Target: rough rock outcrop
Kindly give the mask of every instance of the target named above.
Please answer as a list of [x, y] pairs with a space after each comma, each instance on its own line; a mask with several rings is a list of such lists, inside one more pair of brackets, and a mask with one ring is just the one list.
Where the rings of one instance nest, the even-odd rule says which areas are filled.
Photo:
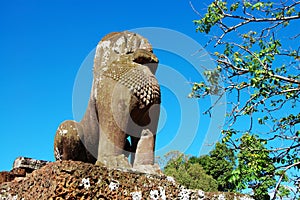
[[26, 157], [20, 157], [16, 158], [13, 164], [13, 169], [25, 169], [27, 173], [30, 172], [35, 171], [33, 170], [39, 169], [48, 163], [48, 161], [34, 159]]
[[48, 161], [38, 160], [30, 158], [24, 157], [19, 157], [14, 161], [13, 165], [13, 169], [12, 170], [8, 172], [6, 171], [0, 172], [0, 184], [4, 182], [9, 182], [17, 178], [25, 177], [26, 175], [27, 174], [32, 172], [37, 169], [39, 169], [48, 163]]
[[97, 166], [89, 163], [85, 163], [78, 161], [56, 161], [58, 162], [48, 163], [43, 167], [34, 171], [22, 178], [0, 184], [0, 199], [28, 200], [37, 199], [41, 200], [56, 199], [68, 200], [69, 199], [131, 199], [135, 200], [146, 199], [204, 199], [208, 200], [213, 199], [237, 199], [250, 200], [249, 196], [230, 193], [224, 193], [218, 192], [212, 193], [206, 193], [200, 190], [191, 190], [181, 187], [173, 178], [162, 175], [151, 175], [134, 171], [125, 171], [109, 169], [104, 166]]
[[[56, 133], [54, 147], [56, 160], [76, 160], [93, 163], [97, 157], [97, 163], [101, 163], [112, 168], [130, 168], [134, 161], [137, 151], [138, 144], [143, 130], [149, 129], [152, 134], [151, 144], [146, 146], [150, 148], [143, 147], [143, 152], [147, 151], [151, 159], [146, 159], [150, 162], [144, 164], [151, 166], [153, 164], [155, 137], [158, 123], [160, 98], [160, 88], [154, 74], [156, 70], [158, 61], [157, 57], [153, 54], [151, 45], [145, 38], [137, 34], [126, 31], [122, 32], [109, 34], [100, 41], [97, 47], [94, 61], [93, 82], [90, 98], [86, 112], [83, 118], [79, 123], [72, 121], [66, 121], [61, 124]], [[131, 154], [131, 164], [128, 163], [128, 158]]]

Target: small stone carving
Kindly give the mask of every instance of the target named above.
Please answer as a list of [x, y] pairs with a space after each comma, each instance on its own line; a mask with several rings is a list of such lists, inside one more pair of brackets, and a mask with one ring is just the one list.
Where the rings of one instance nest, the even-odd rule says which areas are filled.
[[[146, 166], [153, 166], [155, 137], [158, 122], [160, 98], [160, 88], [154, 74], [157, 68], [158, 61], [157, 57], [153, 54], [151, 45], [145, 38], [137, 34], [126, 31], [122, 32], [112, 33], [104, 37], [99, 43], [97, 47], [94, 61], [93, 82], [90, 98], [86, 112], [83, 118], [79, 123], [72, 121], [65, 121], [59, 127], [56, 133], [54, 145], [54, 149], [56, 160], [77, 160], [94, 163], [103, 164], [109, 167], [128, 168], [132, 165], [137, 166], [141, 165]], [[148, 133], [143, 136], [142, 131], [148, 129]], [[132, 157], [129, 164], [128, 161], [128, 156]]]

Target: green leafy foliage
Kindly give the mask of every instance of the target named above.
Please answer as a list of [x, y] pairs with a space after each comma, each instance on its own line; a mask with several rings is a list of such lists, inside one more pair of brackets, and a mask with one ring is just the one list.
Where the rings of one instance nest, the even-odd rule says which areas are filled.
[[[217, 181], [212, 178], [211, 176], [207, 175], [201, 165], [197, 163], [190, 163], [187, 156], [181, 153], [177, 152], [171, 152], [165, 157], [169, 157], [170, 160], [168, 160], [166, 165], [164, 168], [164, 174], [174, 177], [176, 181], [188, 188], [193, 189], [200, 189], [208, 192], [217, 191], [218, 185], [217, 186]], [[171, 154], [172, 156], [169, 155]]]
[[198, 25], [198, 28], [195, 30], [202, 32], [209, 33], [211, 28], [223, 18], [224, 16], [222, 12], [222, 9], [226, 9], [227, 11], [227, 6], [226, 8], [227, 3], [222, 1], [215, 1], [214, 3], [208, 6], [207, 13], [202, 19], [198, 20], [194, 20], [194, 23]]
[[233, 169], [232, 175], [229, 181], [235, 184], [239, 190], [246, 189], [250, 186], [254, 192], [254, 196], [258, 199], [264, 198], [268, 196], [268, 190], [272, 188], [276, 184], [275, 178], [273, 175], [275, 172], [275, 167], [272, 159], [269, 154], [269, 151], [265, 147], [262, 141], [261, 141], [255, 136], [247, 133], [242, 136], [240, 141], [239, 150], [237, 156], [238, 165], [234, 171]]
[[[209, 36], [208, 42], [205, 46], [211, 50], [211, 54], [217, 64], [216, 69], [205, 72], [207, 81], [194, 84], [190, 96], [198, 98], [214, 95], [226, 96], [229, 110], [226, 116], [226, 122], [222, 131], [224, 136], [222, 141], [230, 148], [234, 149], [237, 156], [236, 161], [237, 165], [234, 169], [230, 180], [240, 192], [247, 188], [252, 188], [256, 199], [265, 198], [270, 191], [274, 193], [273, 200], [277, 197], [287, 197], [300, 198], [298, 182], [300, 178], [299, 172], [300, 166], [300, 117], [299, 106], [300, 84], [300, 58], [299, 53], [300, 33], [291, 28], [290, 23], [295, 27], [299, 27], [300, 11], [300, 1], [273, 2], [269, 1], [232, 1], [214, 0], [200, 18], [193, 21], [196, 25], [196, 30]], [[202, 159], [207, 163], [211, 162], [209, 156]], [[204, 113], [209, 113], [211, 107]]]
[[235, 165], [235, 161], [234, 152], [225, 145], [227, 144], [221, 143], [217, 143], [215, 147], [209, 154], [210, 155], [205, 155], [198, 158], [196, 157], [191, 157], [189, 160], [190, 163], [198, 163], [202, 166], [206, 173], [206, 174], [210, 175], [217, 181], [218, 187], [218, 191], [227, 191], [225, 192], [235, 191], [236, 187], [234, 184], [229, 182], [230, 177]]

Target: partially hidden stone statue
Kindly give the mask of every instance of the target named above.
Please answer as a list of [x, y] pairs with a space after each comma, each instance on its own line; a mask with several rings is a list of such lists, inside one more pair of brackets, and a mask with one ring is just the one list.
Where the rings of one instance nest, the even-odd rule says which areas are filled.
[[[132, 166], [146, 172], [150, 171], [151, 166], [154, 166], [154, 156], [155, 140], [160, 109], [161, 98], [159, 85], [154, 75], [158, 65], [158, 58], [153, 54], [152, 47], [147, 39], [135, 33], [126, 31], [108, 34], [100, 41], [97, 47], [94, 60], [93, 79], [93, 84], [86, 112], [82, 120], [78, 122], [68, 120], [62, 123], [57, 130], [54, 143], [55, 160], [75, 160], [93, 163], [98, 163], [110, 167], [131, 168]], [[127, 160], [130, 156], [130, 162]]]

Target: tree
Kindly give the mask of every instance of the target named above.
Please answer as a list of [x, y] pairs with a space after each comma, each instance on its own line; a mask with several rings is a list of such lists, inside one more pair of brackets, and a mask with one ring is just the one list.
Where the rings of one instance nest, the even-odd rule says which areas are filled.
[[247, 133], [242, 136], [240, 140], [241, 142], [239, 146], [240, 151], [237, 156], [238, 164], [237, 169], [233, 170], [232, 175], [229, 181], [236, 184], [238, 189], [246, 189], [247, 186], [252, 188], [254, 192], [254, 197], [257, 199], [269, 199], [268, 189], [273, 188], [275, 183], [276, 183], [274, 175], [275, 173], [275, 167], [272, 160], [269, 155], [269, 151], [265, 147], [263, 143], [254, 135]]
[[217, 191], [217, 181], [212, 178], [211, 176], [207, 175], [201, 165], [197, 163], [191, 163], [188, 161], [189, 157], [177, 151], [173, 152], [169, 152], [165, 157], [170, 158], [167, 162], [166, 166], [164, 168], [164, 174], [174, 177], [178, 183], [179, 183], [190, 189], [200, 189], [207, 192]]
[[232, 172], [235, 166], [235, 157], [233, 151], [226, 146], [226, 144], [222, 143], [217, 143], [215, 147], [209, 154], [210, 155], [204, 155], [198, 158], [196, 157], [191, 157], [189, 160], [190, 163], [198, 163], [202, 166], [206, 173], [206, 174], [210, 175], [217, 181], [218, 185], [218, 191], [224, 191], [228, 192], [233, 191], [237, 188], [236, 187], [235, 185], [229, 181], [231, 177]]
[[[293, 198], [299, 198], [300, 166], [300, 115], [299, 111], [300, 75], [299, 35], [300, 1], [290, 0], [277, 2], [250, 0], [231, 1], [215, 0], [208, 6], [206, 13], [202, 14], [193, 7], [195, 12], [200, 15], [200, 19], [194, 20], [198, 32], [209, 35], [209, 40], [205, 45], [206, 49], [212, 49], [212, 58], [217, 62], [217, 67], [213, 70], [204, 72], [208, 81], [193, 84], [191, 96], [199, 98], [211, 95], [217, 95], [221, 97], [226, 95], [228, 111], [222, 133], [224, 134], [223, 142], [235, 150], [239, 156], [238, 161], [241, 167], [243, 161], [250, 164], [243, 168], [244, 178], [247, 187], [251, 187], [251, 182], [258, 181], [265, 176], [270, 177], [270, 183], [266, 186], [257, 185], [254, 190], [256, 195], [264, 194], [267, 190], [274, 194], [272, 198], [287, 196]], [[267, 165], [263, 162], [257, 162], [255, 166], [252, 165], [255, 159], [247, 161], [247, 156], [254, 154], [271, 165]], [[248, 148], [247, 145], [258, 143], [257, 147]], [[207, 109], [208, 114], [215, 107], [211, 107]], [[258, 173], [257, 169], [261, 169], [262, 173]], [[248, 119], [249, 123], [245, 123]]]

